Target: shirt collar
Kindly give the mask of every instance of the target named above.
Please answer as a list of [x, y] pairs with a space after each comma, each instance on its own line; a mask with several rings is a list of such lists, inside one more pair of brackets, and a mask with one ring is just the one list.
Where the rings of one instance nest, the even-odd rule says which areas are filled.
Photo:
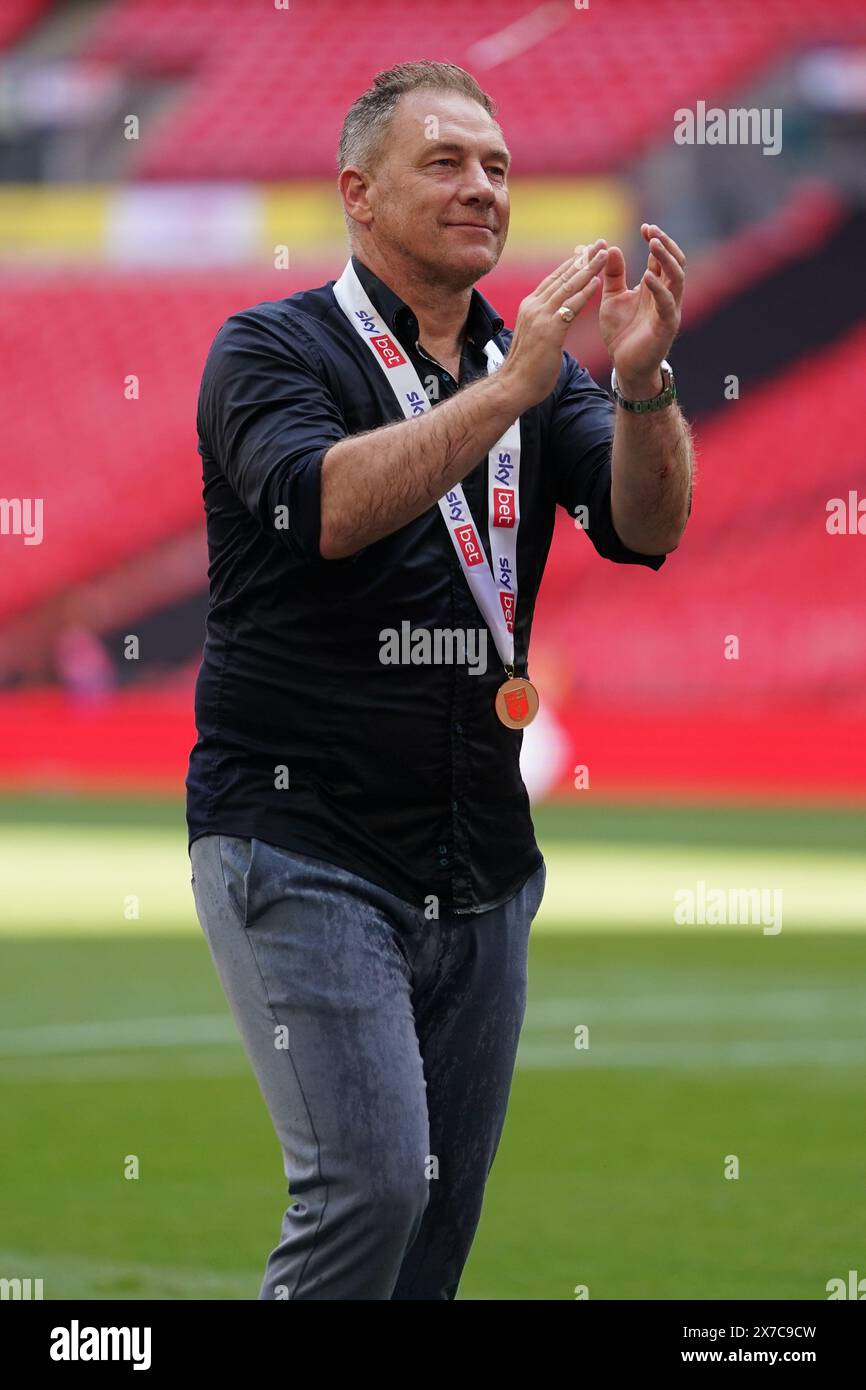
[[[417, 340], [418, 323], [410, 308], [397, 294], [354, 254], [351, 257], [352, 264], [365, 291], [398, 340], [413, 349]], [[480, 349], [504, 327], [504, 320], [480, 292], [473, 286], [467, 320], [466, 339]], [[408, 331], [404, 340], [404, 329]]]

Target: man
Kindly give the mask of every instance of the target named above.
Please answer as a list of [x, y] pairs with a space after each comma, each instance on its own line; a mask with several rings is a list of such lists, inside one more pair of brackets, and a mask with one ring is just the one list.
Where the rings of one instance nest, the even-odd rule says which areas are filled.
[[[217, 335], [203, 374], [198, 419], [210, 556], [211, 603], [196, 702], [198, 733], [187, 784], [194, 895], [203, 928], [280, 1141], [292, 1201], [258, 1295], [265, 1299], [453, 1299], [477, 1227], [486, 1180], [501, 1136], [525, 1003], [528, 935], [545, 879], [518, 765], [521, 731], [538, 707], [526, 666], [531, 620], [558, 504], [581, 516], [600, 555], [657, 569], [681, 538], [690, 502], [691, 448], [664, 358], [678, 329], [685, 257], [665, 232], [645, 225], [649, 264], [638, 289], [627, 289], [622, 251], [600, 240], [554, 269], [521, 305], [513, 334], [473, 284], [496, 266], [509, 230], [508, 152], [490, 100], [460, 67], [413, 62], [382, 73], [350, 109], [341, 132], [339, 185], [353, 253], [337, 281], [232, 315]], [[604, 277], [599, 323], [617, 373], [618, 406], [562, 348], [567, 329]]]

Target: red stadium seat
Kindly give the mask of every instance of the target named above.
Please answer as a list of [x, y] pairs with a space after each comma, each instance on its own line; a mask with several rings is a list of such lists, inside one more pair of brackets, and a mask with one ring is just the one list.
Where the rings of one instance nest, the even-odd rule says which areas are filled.
[[[808, 694], [821, 684], [841, 701], [866, 701], [866, 618], [862, 538], [827, 534], [826, 502], [863, 486], [866, 462], [861, 423], [862, 382], [866, 374], [865, 324], [845, 339], [701, 422], [696, 510], [680, 553], [657, 575], [601, 563], [564, 515], [542, 590], [538, 630], [561, 651], [578, 653], [568, 666], [577, 694], [666, 700], [717, 699], [732, 691], [771, 703], [780, 692]], [[41, 547], [5, 544], [0, 622], [167, 539], [202, 524], [200, 462], [196, 453], [195, 408], [198, 381], [207, 349], [222, 320], [239, 307], [292, 292], [283, 275], [71, 272], [20, 273], [0, 297], [0, 344], [9, 404], [3, 495], [44, 498], [45, 538]], [[739, 635], [743, 651], [737, 663], [722, 660], [722, 643], [728, 633]], [[139, 376], [140, 399], [124, 400], [124, 379]], [[580, 662], [580, 650], [592, 651], [592, 662]]]
[[861, 0], [827, 0], [817, 8], [789, 4], [791, 0], [732, 0], [720, 7], [715, 0], [624, 0], [578, 12], [563, 0], [561, 18], [523, 54], [504, 55], [490, 66], [489, 41], [527, 17], [523, 0], [443, 0], [431, 7], [371, 3], [367, 0], [318, 0], [279, 11], [256, 0], [212, 0], [207, 6], [183, 0], [123, 0], [109, 9], [83, 56], [117, 64], [132, 77], [184, 77], [187, 82], [169, 113], [143, 142], [136, 173], [147, 178], [283, 178], [332, 175], [338, 134], [345, 110], [378, 70], [411, 56], [449, 59], [469, 69], [496, 98], [519, 174], [558, 174], [600, 170], [636, 154], [671, 128], [673, 110], [698, 99], [723, 102], [741, 85], [806, 42], [866, 38], [866, 11]]

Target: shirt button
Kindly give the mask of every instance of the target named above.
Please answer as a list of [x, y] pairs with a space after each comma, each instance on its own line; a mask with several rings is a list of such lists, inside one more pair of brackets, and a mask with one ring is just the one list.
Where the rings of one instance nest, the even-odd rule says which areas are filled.
[[437, 848], [437, 852], [439, 855], [443, 855], [447, 854], [447, 845], [438, 845]]
[[455, 731], [459, 734], [463, 732], [463, 728], [462, 723], [457, 722], [454, 726]]
[[459, 808], [459, 802], [455, 799], [452, 803], [452, 810], [456, 812]]
[[442, 857], [444, 858], [440, 858], [439, 862], [442, 867], [448, 867], [448, 862], [447, 858]]

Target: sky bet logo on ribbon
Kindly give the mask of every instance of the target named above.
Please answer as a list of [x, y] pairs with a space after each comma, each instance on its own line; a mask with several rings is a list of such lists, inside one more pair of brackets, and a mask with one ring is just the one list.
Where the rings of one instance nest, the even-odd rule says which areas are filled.
[[370, 341], [380, 356], [386, 367], [391, 368], [404, 365], [405, 359], [399, 349], [387, 334], [371, 337]]
[[514, 465], [511, 454], [503, 451], [499, 454], [498, 459], [499, 467], [496, 469], [495, 476], [496, 481], [502, 484], [506, 484], [510, 483], [512, 475], [514, 469]]
[[509, 632], [513, 632], [515, 600], [513, 594], [504, 591], [500, 591], [499, 596], [505, 620], [506, 627]]
[[494, 519], [493, 523], [495, 527], [502, 527], [513, 528], [515, 522], [514, 493], [513, 489], [502, 489], [496, 488], [494, 492]]
[[456, 529], [455, 533], [459, 541], [467, 565], [483, 563], [483, 557], [472, 525], [468, 524]]
[[464, 511], [458, 494], [454, 491], [449, 491], [446, 495], [446, 501], [449, 507], [450, 515], [452, 521], [463, 521], [464, 517]]

